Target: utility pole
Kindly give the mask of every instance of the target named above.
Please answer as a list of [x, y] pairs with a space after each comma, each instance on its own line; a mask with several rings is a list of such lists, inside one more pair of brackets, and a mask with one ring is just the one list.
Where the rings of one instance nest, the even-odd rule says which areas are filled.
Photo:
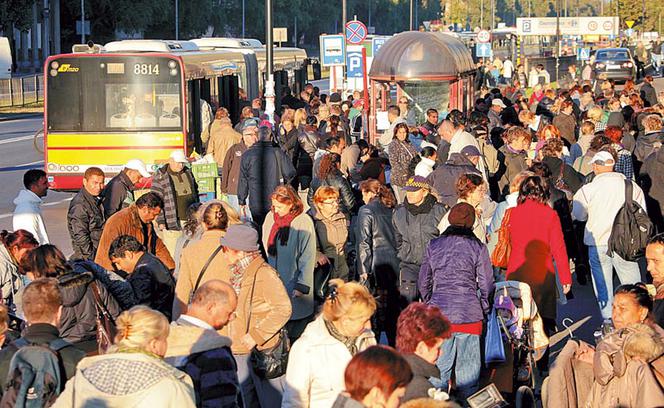
[[245, 0], [242, 0], [242, 37], [244, 40], [245, 36]]
[[[347, 21], [347, 0], [342, 0], [342, 30], [345, 35], [345, 28]], [[265, 0], [267, 1], [269, 0]]]
[[265, 0], [265, 7], [266, 53], [266, 67], [265, 90], [266, 108], [265, 112], [268, 116], [270, 122], [274, 123], [275, 101], [275, 86], [273, 70], [273, 41], [272, 0]]
[[480, 20], [480, 29], [484, 29], [484, 0], [481, 0], [480, 5], [480, 13], [481, 11]]
[[85, 0], [81, 0], [81, 44], [85, 44], [86, 43], [85, 32]]
[[493, 31], [495, 28], [495, 0], [491, 0], [491, 26], [490, 31]]
[[179, 40], [179, 0], [175, 0], [175, 40]]
[[642, 22], [641, 35], [643, 39], [643, 34], [645, 33], [646, 29], [646, 4], [645, 0], [642, 0]]
[[561, 44], [560, 39], [561, 35], [560, 28], [560, 18], [561, 4], [561, 0], [556, 0], [556, 48], [555, 63], [556, 81], [560, 80], [559, 79], [559, 59], [561, 52], [561, 47], [560, 49]]
[[409, 19], [409, 31], [413, 31], [413, 27], [414, 9], [414, 0], [410, 0]]

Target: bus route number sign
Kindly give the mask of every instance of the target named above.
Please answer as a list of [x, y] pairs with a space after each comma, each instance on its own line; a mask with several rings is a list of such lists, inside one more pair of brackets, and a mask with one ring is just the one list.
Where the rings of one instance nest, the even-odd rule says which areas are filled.
[[134, 65], [134, 67], [133, 71], [135, 75], [156, 75], [158, 76], [160, 71], [159, 68], [159, 64], [150, 64], [138, 63]]

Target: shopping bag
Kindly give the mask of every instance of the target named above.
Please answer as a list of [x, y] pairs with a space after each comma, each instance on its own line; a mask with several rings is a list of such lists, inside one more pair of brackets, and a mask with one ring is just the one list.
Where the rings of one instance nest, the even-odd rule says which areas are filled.
[[485, 344], [485, 364], [498, 363], [502, 363], [506, 361], [506, 358], [503, 340], [502, 338], [500, 325], [497, 318], [495, 307], [491, 312], [488, 320]]

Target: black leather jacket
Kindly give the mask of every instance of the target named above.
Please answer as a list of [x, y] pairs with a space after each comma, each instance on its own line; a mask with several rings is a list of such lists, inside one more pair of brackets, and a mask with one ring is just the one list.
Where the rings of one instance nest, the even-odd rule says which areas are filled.
[[374, 199], [359, 209], [357, 224], [357, 258], [358, 262], [357, 269], [359, 275], [366, 274], [370, 276], [375, 275], [391, 275], [398, 276], [399, 262], [397, 255], [396, 243], [392, 221], [393, 209], [384, 206], [378, 197]]
[[339, 170], [330, 174], [323, 180], [316, 178], [313, 179], [309, 189], [307, 199], [310, 207], [313, 207], [313, 199], [315, 192], [319, 187], [326, 186], [337, 188], [339, 191], [339, 210], [345, 214], [349, 215], [354, 213], [356, 204], [355, 196], [348, 180], [343, 176]]
[[96, 252], [102, 232], [105, 220], [101, 201], [82, 188], [70, 203], [67, 216], [68, 226], [74, 252], [72, 259], [81, 259], [92, 260], [95, 258]]

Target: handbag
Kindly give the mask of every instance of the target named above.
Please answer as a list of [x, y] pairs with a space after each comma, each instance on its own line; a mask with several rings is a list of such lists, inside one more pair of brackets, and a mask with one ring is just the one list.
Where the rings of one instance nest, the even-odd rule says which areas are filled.
[[113, 340], [117, 332], [115, 321], [102, 300], [97, 283], [93, 281], [90, 285], [93, 294], [96, 312], [96, 327], [98, 354], [105, 354], [110, 346], [113, 344]]
[[504, 344], [502, 338], [500, 326], [498, 322], [495, 308], [493, 307], [488, 320], [485, 343], [485, 364], [498, 363], [502, 363], [506, 361], [506, 358]]
[[507, 267], [511, 251], [511, 247], [509, 225], [511, 213], [512, 209], [508, 209], [505, 214], [498, 232], [498, 241], [491, 255], [491, 261], [494, 266], [499, 268], [506, 269]]
[[[287, 331], [284, 327], [267, 341], [278, 335], [279, 337], [277, 344], [270, 348], [260, 350], [255, 346], [250, 353], [250, 363], [256, 375], [264, 379], [275, 379], [285, 374], [287, 366], [290, 347], [290, 342]], [[253, 298], [256, 281], [257, 272], [254, 276], [251, 291], [249, 312], [247, 322], [246, 333], [249, 333], [250, 323], [251, 319]]]
[[210, 256], [202, 268], [197, 278], [196, 282], [189, 295], [188, 304], [192, 303], [194, 293], [195, 293], [199, 286], [203, 276], [212, 261], [221, 250], [223, 245], [219, 245], [215, 250]]
[[315, 300], [322, 303], [325, 299], [327, 295], [328, 285], [334, 265], [333, 259], [329, 259], [329, 262], [326, 264], [318, 266], [314, 269], [314, 296]]

